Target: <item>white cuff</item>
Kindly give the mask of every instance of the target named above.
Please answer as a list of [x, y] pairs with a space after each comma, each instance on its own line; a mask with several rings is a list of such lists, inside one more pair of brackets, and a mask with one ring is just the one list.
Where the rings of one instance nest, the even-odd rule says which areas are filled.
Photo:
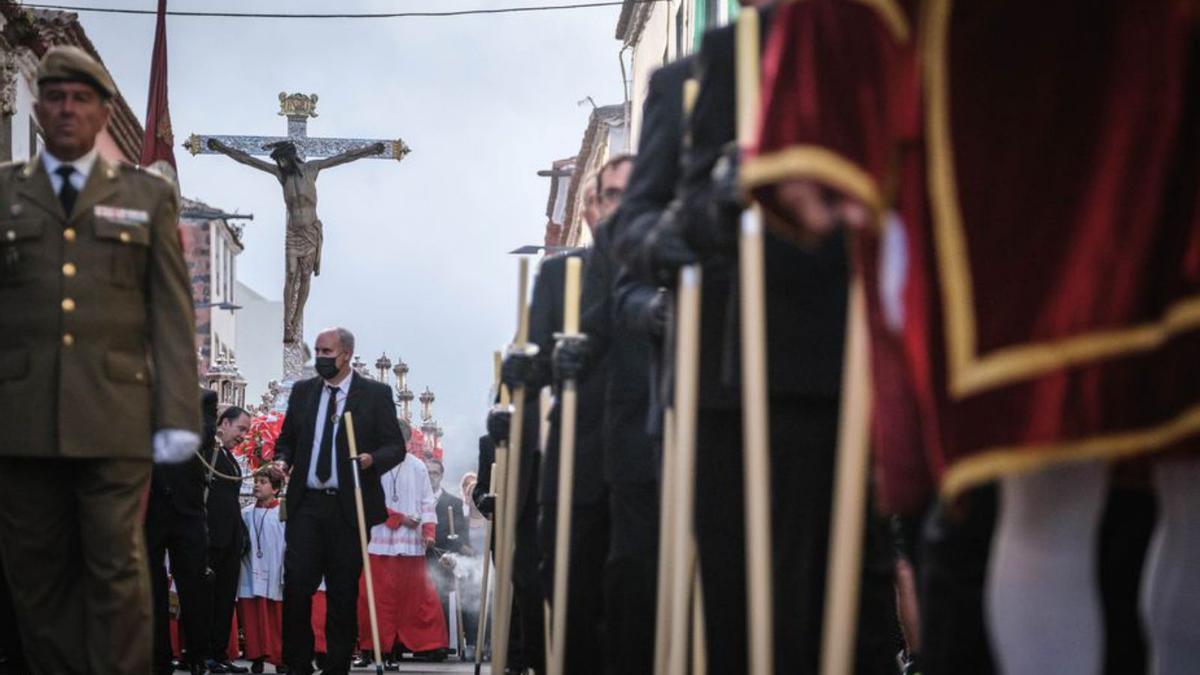
[[154, 434], [153, 441], [153, 458], [155, 463], [171, 464], [180, 463], [189, 459], [200, 444], [200, 435], [188, 430], [176, 429], [161, 429]]

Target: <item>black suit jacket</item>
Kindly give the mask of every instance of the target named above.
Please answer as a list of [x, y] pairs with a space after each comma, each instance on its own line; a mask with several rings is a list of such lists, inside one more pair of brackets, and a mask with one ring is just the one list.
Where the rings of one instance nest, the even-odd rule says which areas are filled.
[[685, 129], [682, 95], [685, 81], [691, 77], [695, 66], [693, 57], [686, 57], [661, 67], [651, 75], [644, 105], [638, 151], [623, 200], [611, 234], [613, 256], [624, 264], [631, 260], [634, 249], [638, 248], [676, 194], [681, 175], [681, 151]]
[[[241, 515], [241, 506], [239, 500], [241, 482], [214, 476], [210, 485], [206, 507], [210, 546], [222, 548], [231, 547], [240, 551], [246, 544], [246, 528]], [[220, 447], [217, 452], [217, 459], [214, 465], [217, 471], [223, 474], [241, 476], [241, 469], [230, 451]]]
[[[610, 396], [608, 428], [643, 429], [652, 438], [661, 434], [662, 410], [670, 403], [671, 347], [650, 332], [653, 312], [651, 303], [660, 290], [647, 279], [637, 278], [629, 268], [637, 251], [676, 197], [681, 177], [681, 153], [685, 130], [683, 103], [684, 84], [693, 75], [694, 58], [688, 57], [663, 66], [652, 74], [645, 103], [639, 149], [624, 200], [616, 218], [611, 252], [617, 264], [611, 295], [614, 331], [621, 334], [614, 342], [628, 346], [614, 370], [629, 373], [631, 368], [648, 368], [648, 385], [643, 391], [641, 378], [634, 379], [639, 388], [637, 399], [622, 402], [620, 396]], [[606, 450], [606, 467], [610, 480], [623, 477], [615, 470], [623, 449], [629, 447], [619, 431], [610, 452]], [[636, 459], [627, 478], [642, 479], [648, 467]], [[640, 450], [641, 438], [635, 438], [633, 446]]]
[[607, 482], [653, 482], [657, 474], [657, 456], [654, 443], [647, 428], [651, 381], [649, 375], [651, 355], [648, 335], [631, 328], [629, 324], [616, 319], [613, 300], [613, 295], [618, 269], [612, 255], [609, 222], [596, 228], [593, 246], [589, 256], [583, 290], [584, 306], [582, 316], [583, 330], [603, 357], [599, 367], [587, 376], [603, 382], [603, 413], [601, 434], [604, 478]]
[[[384, 522], [387, 514], [380, 477], [405, 459], [406, 449], [389, 386], [353, 374], [343, 412], [352, 413], [358, 453], [372, 455], [373, 465], [360, 474], [365, 517], [368, 527]], [[307, 477], [313, 453], [312, 449], [317, 413], [324, 381], [318, 377], [296, 382], [289, 397], [287, 412], [276, 446], [276, 457], [288, 463], [291, 473], [286, 496], [289, 512], [297, 512], [307, 493]], [[343, 416], [333, 445], [339, 483], [338, 495], [344, 519], [352, 526], [357, 522], [353, 493], [354, 488], [345, 421]]]
[[[840, 388], [848, 267], [843, 234], [827, 238], [815, 251], [804, 250], [768, 233], [765, 240], [768, 382], [772, 395], [836, 397]], [[697, 60], [700, 89], [688, 126], [691, 143], [684, 156], [681, 201], [687, 219], [711, 219], [719, 217], [712, 208], [713, 194], [712, 170], [728, 144], [736, 139], [735, 26], [729, 25], [705, 33]], [[736, 251], [705, 251], [698, 246], [704, 258], [702, 299], [701, 404], [707, 406], [732, 406], [739, 400], [740, 340], [736, 279]], [[763, 10], [761, 25], [764, 42], [774, 10]], [[735, 232], [737, 222], [722, 222], [722, 227]]]
[[[463, 510], [463, 501], [443, 490], [435, 507], [438, 520], [436, 528], [435, 546], [440, 549], [451, 552], [460, 553], [469, 536], [467, 520]], [[450, 518], [453, 518], [454, 526], [454, 531], [457, 536], [455, 540], [450, 540]]]
[[[175, 464], [153, 464], [148, 509], [172, 509], [176, 514], [195, 517], [204, 515], [204, 503], [203, 490], [205, 479], [205, 469], [199, 457], [195, 455], [187, 461]], [[217, 413], [217, 393], [210, 390], [200, 389], [202, 418], [201, 445], [199, 452], [206, 458], [210, 457], [215, 442], [214, 438]]]
[[[491, 479], [492, 465], [495, 459], [495, 445], [488, 434], [483, 434], [478, 441], [477, 478], [470, 497], [478, 510], [481, 500], [491, 492]], [[486, 517], [491, 518], [491, 513], [487, 513]]]
[[[576, 437], [576, 453], [573, 498], [573, 504], [589, 504], [598, 502], [604, 494], [602, 429], [604, 417], [605, 359], [601, 356], [597, 363], [585, 373], [577, 384]], [[530, 337], [545, 355], [554, 351], [554, 334], [563, 330], [563, 307], [566, 261], [571, 256], [583, 256], [586, 275], [591, 252], [579, 251], [547, 259], [541, 265], [535, 285], [531, 305]], [[557, 400], [550, 412], [550, 428], [541, 473], [540, 504], [557, 503], [560, 433], [560, 412]], [[604, 354], [603, 335], [592, 343], [596, 354]], [[586, 325], [587, 301], [586, 296], [581, 303], [581, 327]]]

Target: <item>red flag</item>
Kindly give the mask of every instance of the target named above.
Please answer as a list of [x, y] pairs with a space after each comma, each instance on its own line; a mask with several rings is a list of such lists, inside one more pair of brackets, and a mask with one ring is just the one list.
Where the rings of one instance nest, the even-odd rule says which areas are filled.
[[158, 0], [157, 21], [150, 76], [145, 132], [140, 160], [141, 166], [148, 166], [157, 161], [165, 161], [175, 168], [176, 163], [173, 151], [173, 141], [168, 102], [168, 79], [166, 33], [165, 19], [166, 15], [166, 0]]

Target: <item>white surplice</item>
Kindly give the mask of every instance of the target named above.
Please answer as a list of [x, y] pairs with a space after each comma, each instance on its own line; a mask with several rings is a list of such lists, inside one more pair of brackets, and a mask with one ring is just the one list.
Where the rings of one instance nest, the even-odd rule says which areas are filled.
[[242, 516], [249, 534], [250, 544], [248, 553], [242, 557], [238, 588], [238, 598], [264, 597], [271, 600], [283, 601], [283, 575], [285, 544], [285, 523], [279, 519], [280, 509], [277, 505], [268, 509], [252, 505], [243, 509]]
[[[422, 525], [437, 523], [436, 502], [424, 462], [409, 454], [402, 462], [383, 476], [381, 481], [388, 510], [419, 519]], [[371, 538], [368, 548], [370, 554], [396, 556], [423, 556], [425, 552], [421, 528], [402, 526], [394, 530], [382, 523], [371, 528]]]

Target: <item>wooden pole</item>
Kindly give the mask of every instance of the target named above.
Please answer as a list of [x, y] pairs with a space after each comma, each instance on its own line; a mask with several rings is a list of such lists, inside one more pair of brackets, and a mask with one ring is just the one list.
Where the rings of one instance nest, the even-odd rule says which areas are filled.
[[[548, 671], [550, 675], [563, 675], [565, 670], [566, 631], [567, 627], [571, 532], [571, 515], [573, 500], [577, 398], [577, 386], [576, 379], [565, 379], [562, 385], [560, 415], [560, 442], [553, 587], [552, 620], [552, 638]], [[581, 259], [572, 256], [566, 262], [564, 301], [564, 325], [560, 340], [580, 340], [579, 325], [580, 281]]]
[[[462, 598], [456, 569], [451, 569], [454, 597], [455, 595], [455, 608], [457, 651], [460, 661], [465, 661], [465, 629], [463, 625]], [[449, 537], [450, 541], [456, 541], [458, 537], [455, 529], [453, 504], [447, 504], [447, 513], [449, 528]]]
[[[485, 534], [484, 538], [485, 546], [483, 553], [479, 622], [477, 627], [475, 661], [475, 675], [480, 675], [486, 636], [486, 629], [488, 622], [488, 609], [490, 561], [492, 544], [494, 511], [492, 519], [485, 519]], [[490, 476], [495, 480], [496, 472], [496, 463], [492, 462]]]
[[359, 538], [361, 547], [369, 617], [373, 642], [376, 673], [380, 675], [384, 672], [373, 583], [373, 579], [369, 556], [367, 535], [361, 485], [357, 460], [358, 454], [352, 413], [347, 411], [343, 416], [346, 426], [346, 433], [349, 446], [349, 454], [354, 467], [352, 471]]
[[694, 576], [692, 604], [692, 675], [707, 675], [707, 660], [706, 625], [704, 615], [703, 586], [700, 571], [700, 564], [697, 557]]
[[[502, 583], [506, 590], [501, 601], [497, 603], [497, 609], [503, 614], [499, 638], [503, 641], [493, 644], [494, 659], [493, 665], [497, 672], [504, 672], [507, 666], [508, 641], [511, 629], [512, 579], [516, 529], [520, 499], [519, 490], [525, 399], [525, 386], [518, 386], [512, 393], [512, 410], [506, 474], [505, 497], [505, 512], [500, 522], [503, 529], [502, 546], [497, 553], [502, 566], [498, 566], [498, 574], [503, 570]], [[519, 263], [517, 310], [518, 329], [514, 344], [509, 346], [512, 352], [522, 352], [527, 349], [528, 329], [528, 300], [529, 262], [527, 258], [520, 258]]]
[[864, 288], [860, 277], [855, 276], [850, 281], [847, 323], [847, 342], [845, 351], [833, 507], [831, 517], [831, 536], [826, 588], [821, 670], [822, 675], [846, 675], [853, 672], [862, 561], [863, 529], [866, 517], [866, 492], [868, 484], [870, 393], [869, 347]]
[[678, 569], [672, 556], [671, 530], [675, 521], [675, 506], [678, 500], [676, 494], [677, 486], [674, 436], [675, 426], [673, 409], [668, 407], [664, 409], [663, 432], [663, 454], [662, 483], [660, 499], [660, 521], [657, 584], [654, 675], [665, 675], [668, 656], [669, 625], [672, 581], [672, 572]]
[[691, 264], [680, 270], [677, 298], [677, 330], [675, 408], [676, 424], [674, 442], [675, 463], [673, 521], [671, 528], [671, 561], [676, 567], [671, 578], [667, 671], [673, 675], [683, 675], [687, 667], [690, 592], [693, 581], [692, 572], [695, 560], [694, 531], [695, 449], [698, 396], [701, 269]]
[[[741, 317], [744, 480], [747, 582], [748, 672], [752, 675], [768, 675], [774, 672], [771, 532], [769, 456], [769, 411], [766, 352], [765, 278], [761, 210], [754, 206], [743, 213], [739, 241], [739, 284]], [[753, 142], [759, 106], [760, 66], [759, 16], [756, 10], [748, 8], [740, 12], [736, 29], [737, 50], [736, 59], [738, 141], [743, 150]]]
[[[501, 567], [501, 552], [505, 544], [503, 537], [504, 497], [504, 487], [507, 481], [507, 447], [505, 443], [497, 445], [492, 483], [495, 496], [492, 534], [494, 542], [494, 562], [492, 612], [492, 663], [495, 664], [502, 650], [500, 646], [505, 623], [511, 619], [509, 615], [501, 616], [500, 609], [503, 605], [504, 597], [511, 587], [511, 578], [504, 577]], [[502, 400], [507, 401], [507, 395], [502, 393]], [[502, 486], [497, 493], [494, 486]]]

